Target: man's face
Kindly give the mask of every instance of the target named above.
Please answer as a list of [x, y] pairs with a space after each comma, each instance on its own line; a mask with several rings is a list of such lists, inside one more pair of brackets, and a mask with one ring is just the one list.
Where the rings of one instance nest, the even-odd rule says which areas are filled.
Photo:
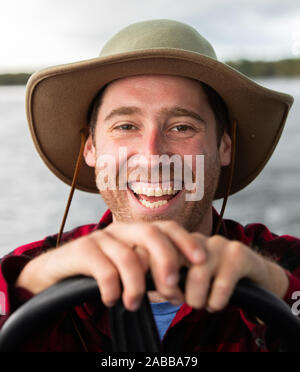
[[[139, 169], [145, 169], [144, 175], [133, 178], [136, 174], [134, 165], [128, 162], [126, 172], [129, 186], [126, 190], [114, 189], [101, 190], [101, 195], [112, 212], [114, 220], [126, 222], [173, 219], [190, 231], [196, 231], [205, 218], [211, 214], [211, 205], [217, 187], [221, 166], [228, 165], [230, 157], [230, 140], [227, 135], [223, 136], [220, 147], [217, 147], [216, 126], [214, 114], [208, 103], [201, 84], [191, 79], [176, 76], [158, 75], [145, 75], [120, 79], [110, 84], [105, 91], [98, 114], [94, 142], [89, 137], [85, 150], [85, 158], [88, 165], [95, 167], [96, 180], [99, 179], [101, 169], [97, 167], [97, 160], [106, 155], [114, 158], [116, 166], [116, 186], [120, 177], [119, 166], [124, 166], [124, 161], [139, 157]], [[170, 185], [165, 184], [161, 172], [158, 182], [153, 183], [151, 173], [155, 163], [153, 155], [165, 155], [169, 157], [176, 155], [182, 160], [182, 168], [184, 168], [186, 155], [192, 160], [190, 171], [195, 182], [198, 170], [196, 164], [197, 156], [204, 155], [204, 195], [202, 200], [187, 201], [187, 195], [191, 192], [184, 188], [175, 194], [174, 180], [183, 179], [184, 169], [178, 174], [178, 168], [171, 168], [169, 180]], [[120, 148], [126, 149], [125, 159], [120, 156]]]

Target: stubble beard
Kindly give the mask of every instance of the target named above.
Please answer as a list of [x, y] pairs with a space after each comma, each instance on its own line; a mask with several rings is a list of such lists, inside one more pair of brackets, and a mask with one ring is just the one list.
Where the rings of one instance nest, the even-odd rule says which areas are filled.
[[[114, 220], [121, 222], [131, 223], [132, 222], [150, 222], [166, 220], [174, 220], [184, 227], [188, 232], [195, 232], [200, 230], [200, 226], [202, 225], [205, 218], [212, 207], [212, 204], [218, 184], [221, 170], [219, 158], [217, 152], [213, 155], [206, 155], [205, 160], [204, 197], [199, 201], [185, 201], [182, 209], [177, 215], [166, 213], [162, 215], [148, 216], [146, 215], [138, 217], [134, 216], [129, 206], [128, 195], [128, 191], [124, 190], [110, 190], [100, 191], [100, 194], [108, 207], [112, 213]], [[97, 178], [97, 170], [95, 170], [95, 175]]]

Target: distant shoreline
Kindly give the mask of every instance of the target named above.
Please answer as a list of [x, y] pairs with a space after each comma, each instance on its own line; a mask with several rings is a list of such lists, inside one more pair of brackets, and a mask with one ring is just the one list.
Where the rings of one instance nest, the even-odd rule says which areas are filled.
[[0, 86], [22, 85], [26, 85], [26, 84], [28, 80], [32, 74], [30, 73], [6, 73], [4, 74], [0, 74]]
[[[251, 78], [285, 77], [300, 77], [300, 59], [284, 59], [277, 61], [251, 61], [247, 60], [227, 61], [226, 63], [230, 66], [242, 73]], [[32, 74], [30, 73], [4, 73], [0, 75], [0, 85], [25, 85]]]

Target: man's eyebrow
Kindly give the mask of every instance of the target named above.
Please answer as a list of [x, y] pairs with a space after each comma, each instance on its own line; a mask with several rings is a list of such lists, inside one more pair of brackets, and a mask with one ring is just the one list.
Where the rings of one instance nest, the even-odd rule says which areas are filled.
[[143, 111], [139, 108], [134, 106], [122, 106], [112, 110], [105, 118], [104, 121], [106, 121], [116, 116], [126, 115], [137, 114], [141, 114], [142, 112]]
[[[191, 110], [178, 106], [173, 106], [175, 107], [168, 108], [164, 108], [160, 110], [160, 114], [162, 114], [168, 117], [181, 117], [185, 116], [194, 118], [195, 119], [204, 123], [205, 123], [205, 120], [197, 113]], [[142, 110], [138, 107], [132, 106], [122, 106], [112, 110], [105, 118], [104, 121], [107, 121], [112, 118], [116, 116], [126, 115], [137, 114], [142, 114]]]
[[191, 110], [177, 106], [175, 106], [171, 108], [165, 108], [160, 111], [169, 117], [181, 117], [185, 116], [194, 118], [195, 119], [204, 123], [205, 123], [205, 120], [197, 113]]

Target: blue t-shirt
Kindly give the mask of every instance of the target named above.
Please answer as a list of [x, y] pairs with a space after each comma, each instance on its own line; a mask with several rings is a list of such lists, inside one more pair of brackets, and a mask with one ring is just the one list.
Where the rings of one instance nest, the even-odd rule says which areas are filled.
[[161, 341], [163, 337], [177, 312], [180, 309], [181, 305], [177, 306], [172, 305], [170, 302], [163, 302], [161, 303], [151, 303], [151, 306], [153, 314], [158, 330], [160, 338]]

